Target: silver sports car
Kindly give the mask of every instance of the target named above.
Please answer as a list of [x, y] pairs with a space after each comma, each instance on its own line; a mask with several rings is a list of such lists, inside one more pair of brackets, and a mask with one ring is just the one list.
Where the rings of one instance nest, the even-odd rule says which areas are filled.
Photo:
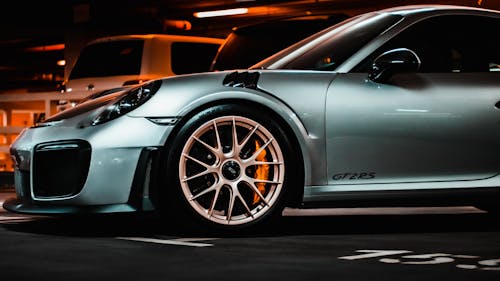
[[203, 224], [225, 229], [237, 229], [261, 224], [279, 216], [284, 207], [333, 206], [471, 204], [494, 210], [500, 206], [500, 39], [500, 12], [465, 7], [432, 5], [399, 7], [359, 15], [318, 33], [278, 53], [247, 70], [192, 74], [151, 81], [137, 87], [117, 89], [88, 99], [72, 109], [65, 111], [22, 133], [10, 149], [16, 164], [15, 179], [17, 197], [5, 202], [4, 207], [13, 212], [45, 214], [88, 212], [102, 213], [159, 210], [174, 220]]

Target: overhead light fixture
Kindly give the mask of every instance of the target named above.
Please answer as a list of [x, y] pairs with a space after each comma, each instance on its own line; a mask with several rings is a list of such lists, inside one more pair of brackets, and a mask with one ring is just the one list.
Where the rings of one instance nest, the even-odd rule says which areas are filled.
[[211, 11], [197, 12], [193, 14], [195, 17], [200, 18], [214, 17], [223, 16], [237, 15], [249, 13], [247, 8], [236, 8], [234, 9], [219, 10]]

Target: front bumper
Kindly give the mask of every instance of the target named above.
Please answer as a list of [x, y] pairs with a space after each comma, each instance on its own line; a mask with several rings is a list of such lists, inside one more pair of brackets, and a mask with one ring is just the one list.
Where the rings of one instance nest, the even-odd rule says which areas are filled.
[[95, 213], [130, 212], [155, 209], [154, 199], [151, 195], [156, 187], [157, 172], [161, 161], [160, 155], [167, 137], [171, 130], [171, 126], [161, 126], [153, 123], [144, 118], [135, 118], [124, 116], [101, 126], [83, 128], [76, 128], [69, 125], [29, 129], [22, 133], [11, 147], [11, 153], [16, 162], [15, 175], [15, 187], [17, 197], [4, 202], [4, 208], [13, 212], [39, 214]]
[[107, 205], [85, 206], [71, 206], [59, 205], [55, 206], [50, 204], [45, 205], [43, 204], [36, 204], [24, 201], [23, 199], [17, 198], [9, 198], [3, 204], [3, 208], [12, 212], [25, 214], [48, 215], [71, 214], [80, 214], [103, 213], [119, 213], [144, 211], [129, 204], [115, 204]]

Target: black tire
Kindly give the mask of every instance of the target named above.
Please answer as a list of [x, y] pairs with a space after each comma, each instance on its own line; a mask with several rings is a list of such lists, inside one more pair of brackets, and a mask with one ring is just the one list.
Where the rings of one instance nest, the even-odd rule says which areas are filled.
[[[178, 225], [191, 225], [198, 229], [237, 230], [253, 228], [264, 225], [280, 217], [285, 204], [286, 194], [294, 188], [292, 184], [302, 185], [296, 181], [299, 171], [293, 167], [302, 167], [285, 133], [281, 126], [266, 111], [242, 105], [230, 104], [208, 108], [192, 116], [180, 129], [168, 147], [166, 204], [163, 208]], [[234, 136], [237, 136], [237, 145], [233, 143]]]

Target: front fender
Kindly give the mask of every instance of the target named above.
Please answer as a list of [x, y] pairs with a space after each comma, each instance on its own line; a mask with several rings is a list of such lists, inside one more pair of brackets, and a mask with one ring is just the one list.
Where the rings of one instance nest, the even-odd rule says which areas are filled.
[[[164, 83], [158, 93], [145, 104], [128, 115], [135, 117], [172, 117], [180, 119], [194, 114], [207, 107], [220, 104], [238, 102], [252, 103], [267, 108], [278, 116], [286, 123], [300, 147], [300, 151], [304, 160], [304, 185], [325, 185], [326, 166], [324, 137], [324, 95], [326, 91], [326, 85], [314, 103], [304, 101], [297, 97], [308, 92], [300, 91], [292, 93], [290, 87], [286, 87], [288, 94], [276, 95], [276, 90], [272, 88], [265, 77], [261, 77], [259, 84], [263, 80], [263, 86], [273, 91], [235, 87], [223, 86], [223, 80], [230, 72], [209, 73], [178, 76], [164, 79]], [[329, 77], [321, 77], [322, 83], [318, 83], [318, 79], [310, 83], [325, 85]], [[170, 135], [165, 135], [165, 139], [170, 138]], [[302, 83], [303, 87], [307, 87], [306, 83]], [[314, 162], [314, 169], [311, 168]]]
[[190, 116], [208, 107], [222, 104], [237, 103], [254, 104], [266, 108], [282, 119], [286, 124], [296, 140], [300, 147], [301, 155], [304, 161], [304, 184], [309, 186], [313, 182], [312, 167], [313, 160], [311, 156], [319, 140], [309, 134], [305, 126], [298, 116], [289, 106], [273, 96], [259, 91], [244, 89], [237, 89], [239, 90], [219, 92], [206, 95], [194, 100], [179, 111], [177, 116]]

